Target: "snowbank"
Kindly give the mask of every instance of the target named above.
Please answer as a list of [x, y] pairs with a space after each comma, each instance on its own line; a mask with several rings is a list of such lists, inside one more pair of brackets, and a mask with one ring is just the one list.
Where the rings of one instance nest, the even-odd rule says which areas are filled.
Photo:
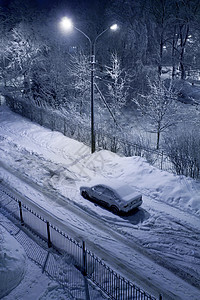
[[1, 238], [0, 252], [0, 298], [6, 295], [19, 284], [22, 280], [24, 276], [26, 269], [26, 255], [23, 248], [1, 225], [0, 228], [0, 240]]
[[[107, 163], [105, 167], [106, 173], [104, 171], [104, 176], [108, 178], [116, 178], [130, 185], [135, 188], [141, 193], [157, 200], [162, 201], [171, 205], [194, 213], [200, 216], [200, 182], [184, 176], [180, 176], [164, 171], [158, 169], [152, 166], [146, 162], [143, 158], [139, 157], [120, 157], [116, 155], [111, 156], [108, 152], [106, 156], [109, 156], [109, 160], [107, 159]], [[101, 150], [105, 153], [100, 154], [104, 157], [106, 157], [105, 151]]]

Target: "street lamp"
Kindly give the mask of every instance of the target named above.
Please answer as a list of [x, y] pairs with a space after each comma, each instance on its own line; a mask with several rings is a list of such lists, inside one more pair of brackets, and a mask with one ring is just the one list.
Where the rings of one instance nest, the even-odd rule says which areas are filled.
[[87, 38], [90, 44], [90, 53], [91, 73], [91, 153], [94, 153], [95, 151], [95, 140], [94, 121], [94, 75], [95, 67], [94, 69], [95, 61], [95, 49], [96, 43], [99, 37], [109, 30], [115, 31], [118, 29], [118, 25], [116, 24], [114, 24], [110, 26], [104, 30], [98, 35], [96, 37], [94, 40], [91, 40], [87, 34], [86, 34], [81, 30], [73, 25], [72, 21], [68, 18], [66, 17], [61, 18], [60, 27], [63, 31], [69, 31], [73, 29], [74, 28], [75, 29], [82, 34]]

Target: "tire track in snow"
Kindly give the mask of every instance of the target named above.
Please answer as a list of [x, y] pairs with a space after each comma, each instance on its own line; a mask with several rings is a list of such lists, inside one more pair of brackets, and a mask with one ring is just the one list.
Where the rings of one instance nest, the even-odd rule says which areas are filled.
[[[107, 262], [114, 266], [115, 269], [119, 270], [124, 276], [136, 281], [138, 285], [143, 286], [145, 290], [155, 293], [157, 291], [162, 292], [166, 299], [182, 299], [176, 296], [171, 294], [167, 288], [159, 287], [159, 283], [157, 282], [157, 274], [160, 273], [160, 278], [168, 276], [168, 281], [172, 280], [177, 284], [175, 285], [181, 287], [188, 284], [183, 282], [176, 276], [182, 274], [173, 275], [173, 273], [163, 269], [163, 263], [162, 261], [157, 260], [156, 264], [151, 254], [139, 246], [135, 241], [128, 240], [126, 236], [123, 236], [105, 224], [98, 221], [97, 216], [72, 205], [69, 199], [63, 199], [63, 196], [56, 202], [61, 206], [64, 204], [65, 209], [69, 209], [71, 213], [76, 211], [75, 215], [77, 215], [79, 219], [83, 219], [82, 227], [83, 226], [87, 227], [85, 221], [86, 220], [90, 227], [94, 232], [95, 239], [86, 241], [91, 249]], [[87, 240], [88, 237], [87, 232], [81, 232], [74, 231], [74, 228], [70, 228], [69, 224], [63, 224], [61, 220], [54, 215], [51, 214], [52, 222], [63, 230], [70, 231], [70, 234], [78, 239], [83, 238]], [[123, 250], [120, 255], [114, 251], [114, 256], [112, 251], [121, 245]], [[102, 242], [108, 244], [105, 251], [105, 244], [102, 248], [102, 245], [96, 244], [97, 238]], [[43, 193], [45, 192], [41, 187], [36, 185], [33, 183], [32, 185]], [[46, 190], [46, 194], [50, 200], [55, 194], [57, 197], [57, 193], [53, 192], [50, 196]], [[143, 273], [145, 263], [147, 263], [146, 270], [148, 269], [148, 275]], [[40, 210], [41, 211], [49, 216], [49, 212], [41, 207]], [[129, 262], [121, 255], [129, 255], [130, 260]], [[95, 228], [101, 231], [101, 234], [97, 233]], [[110, 250], [110, 244], [113, 244], [113, 250]], [[190, 291], [189, 285], [186, 290]], [[136, 268], [136, 263], [137, 261], [138, 268]], [[162, 266], [158, 266], [158, 262]], [[166, 279], [162, 278], [165, 282]], [[23, 176], [19, 176], [23, 179]], [[66, 200], [68, 201], [66, 206]]]

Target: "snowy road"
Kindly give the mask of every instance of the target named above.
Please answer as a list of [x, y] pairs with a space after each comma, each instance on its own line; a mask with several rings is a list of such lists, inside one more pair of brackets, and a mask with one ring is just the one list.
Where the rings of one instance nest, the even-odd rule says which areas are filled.
[[[88, 180], [98, 173], [107, 178], [117, 176], [129, 183], [131, 177], [126, 164], [130, 164], [130, 160], [120, 165], [114, 154], [103, 153], [103, 158], [98, 153], [92, 162], [86, 147], [57, 133], [53, 133], [13, 114], [8, 113], [12, 118], [9, 123], [0, 123], [0, 158], [1, 162], [0, 175], [14, 190], [18, 190], [26, 202], [28, 197], [32, 201], [31, 205], [43, 215], [51, 215], [50, 221], [71, 235], [78, 240], [84, 239], [87, 243], [88, 248], [118, 271], [148, 292], [157, 296], [161, 292], [165, 299], [189, 299], [198, 300], [200, 292], [199, 280], [200, 276], [200, 226], [199, 215], [193, 210], [190, 204], [186, 210], [186, 205], [180, 208], [182, 194], [178, 191], [180, 202], [174, 196], [174, 202], [164, 201], [165, 194], [159, 185], [153, 192], [147, 188], [142, 187], [143, 205], [136, 213], [128, 217], [119, 217], [83, 199], [79, 194], [78, 189], [81, 183]], [[161, 180], [165, 179], [163, 187], [167, 182], [169, 176], [177, 186], [176, 176], [149, 168], [147, 173], [157, 181], [159, 174]], [[138, 174], [144, 177], [147, 165], [139, 160], [134, 162], [137, 166]], [[189, 187], [196, 194], [198, 185], [192, 183]], [[133, 185], [141, 191], [139, 178]], [[192, 197], [193, 204], [198, 198]], [[59, 147], [58, 139], [63, 141]], [[149, 185], [147, 176], [147, 180], [145, 186]], [[182, 186], [186, 180], [181, 181]], [[157, 176], [156, 172], [160, 172]]]
[[[70, 200], [59, 197], [46, 192], [41, 187], [34, 184], [27, 183], [27, 178], [22, 182], [23, 175], [16, 177], [12, 174], [0, 168], [10, 182], [15, 182], [17, 186], [23, 186], [29, 196], [37, 197], [37, 202], [27, 198], [19, 193], [17, 193], [22, 202], [28, 205], [62, 230], [66, 232], [78, 240], [86, 240], [88, 248], [98, 255], [108, 264], [127, 278], [133, 281], [146, 290], [157, 296], [161, 292], [165, 299], [182, 299], [182, 296], [178, 297], [183, 293], [189, 298], [198, 299], [199, 291], [182, 280], [176, 275], [162, 267], [161, 265], [177, 272], [177, 269], [168, 262], [149, 253], [141, 247], [136, 239], [137, 235], [133, 223], [138, 222], [138, 215], [145, 214], [140, 210], [134, 215], [126, 218], [131, 222], [126, 222], [122, 219], [117, 217], [118, 222], [115, 215], [113, 220], [107, 217], [96, 218], [94, 214], [71, 204]], [[186, 280], [192, 280], [184, 274]], [[41, 205], [44, 200], [47, 205]], [[139, 228], [145, 232], [147, 230]], [[132, 228], [132, 234], [129, 233]], [[61, 208], [62, 210], [62, 219], [61, 216]], [[152, 247], [147, 246], [152, 250]], [[173, 293], [173, 288], [176, 293]]]

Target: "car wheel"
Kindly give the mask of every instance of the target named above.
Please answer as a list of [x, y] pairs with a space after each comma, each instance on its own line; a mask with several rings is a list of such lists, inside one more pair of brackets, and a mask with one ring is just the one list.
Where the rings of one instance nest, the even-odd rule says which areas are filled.
[[86, 191], [83, 191], [82, 194], [83, 198], [88, 199], [89, 199], [89, 197]]
[[111, 211], [116, 214], [120, 213], [119, 212], [118, 206], [117, 208], [114, 204], [112, 207], [111, 205]]

